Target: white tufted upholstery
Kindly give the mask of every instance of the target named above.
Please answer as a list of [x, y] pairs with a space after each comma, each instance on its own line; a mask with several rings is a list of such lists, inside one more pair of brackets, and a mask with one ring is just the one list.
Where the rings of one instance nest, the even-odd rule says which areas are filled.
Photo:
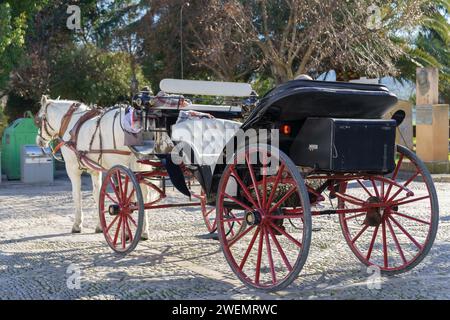
[[[199, 158], [195, 161], [191, 161], [190, 164], [200, 164], [194, 162], [200, 162], [201, 164], [214, 166], [223, 149], [229, 140], [233, 138], [241, 126], [241, 122], [219, 119], [195, 119], [191, 120], [187, 120], [172, 126], [172, 139], [176, 144], [183, 142], [188, 145], [194, 150], [196, 157]], [[188, 164], [187, 160], [183, 161]], [[182, 153], [186, 155], [186, 151]]]

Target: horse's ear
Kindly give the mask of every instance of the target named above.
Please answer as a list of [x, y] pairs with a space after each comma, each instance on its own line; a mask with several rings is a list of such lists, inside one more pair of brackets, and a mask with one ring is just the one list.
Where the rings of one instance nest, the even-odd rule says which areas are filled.
[[41, 106], [46, 106], [48, 102], [49, 98], [48, 100], [48, 96], [44, 95], [42, 95], [41, 102]]

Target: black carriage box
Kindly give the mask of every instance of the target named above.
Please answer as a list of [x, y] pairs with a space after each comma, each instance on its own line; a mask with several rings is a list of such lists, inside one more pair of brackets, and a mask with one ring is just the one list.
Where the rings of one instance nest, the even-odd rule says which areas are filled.
[[349, 172], [368, 172], [387, 173], [393, 171], [395, 164], [395, 145], [396, 121], [392, 120], [350, 119], [318, 118], [307, 118], [291, 148], [290, 153], [293, 160], [297, 165], [314, 168], [320, 171]]

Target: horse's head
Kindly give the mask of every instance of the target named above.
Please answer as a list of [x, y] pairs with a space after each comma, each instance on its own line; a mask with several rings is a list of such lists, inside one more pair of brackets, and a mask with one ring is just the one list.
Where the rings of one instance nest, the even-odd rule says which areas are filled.
[[34, 121], [38, 129], [38, 134], [36, 138], [36, 143], [41, 147], [46, 147], [51, 140], [54, 134], [55, 134], [54, 130], [51, 126], [48, 121], [48, 107], [51, 103], [50, 99], [44, 94], [41, 99], [41, 107], [34, 119]]

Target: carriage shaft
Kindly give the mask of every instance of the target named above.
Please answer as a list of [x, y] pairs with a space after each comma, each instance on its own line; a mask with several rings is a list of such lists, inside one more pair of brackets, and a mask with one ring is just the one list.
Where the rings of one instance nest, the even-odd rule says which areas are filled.
[[183, 207], [188, 207], [192, 206], [193, 207], [197, 206], [201, 206], [201, 203], [197, 202], [196, 203], [190, 202], [188, 203], [169, 204], [151, 205], [153, 204], [145, 204], [144, 207], [145, 210], [156, 209], [168, 208]]

